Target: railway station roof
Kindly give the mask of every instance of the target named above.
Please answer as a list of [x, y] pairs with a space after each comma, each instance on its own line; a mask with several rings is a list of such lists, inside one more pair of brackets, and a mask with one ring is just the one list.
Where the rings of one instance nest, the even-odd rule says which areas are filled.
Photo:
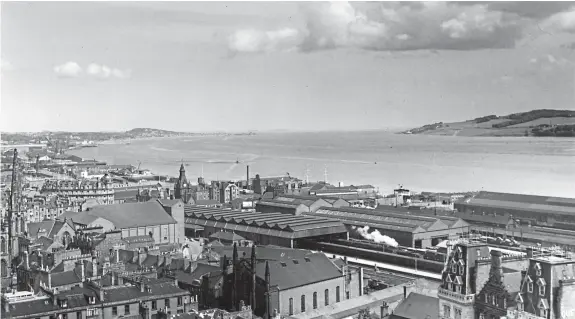
[[457, 202], [456, 205], [471, 206], [502, 209], [527, 211], [548, 214], [553, 214], [575, 216], [575, 199], [554, 197], [537, 196], [517, 194], [498, 193], [488, 192], [480, 192], [473, 197]]
[[262, 235], [295, 239], [332, 234], [346, 233], [347, 229], [341, 221], [320, 217], [285, 215], [287, 214], [275, 213], [244, 212], [236, 210], [229, 210], [214, 208], [201, 207], [190, 205], [186, 205], [184, 209], [186, 217], [185, 221], [188, 227], [192, 225], [196, 225], [204, 227], [211, 227], [224, 229], [228, 231], [256, 233]]
[[330, 218], [334, 218], [350, 222], [359, 226], [364, 225], [372, 226], [384, 229], [408, 231], [413, 233], [438, 230], [447, 229], [450, 227], [439, 219], [432, 217], [401, 214], [394, 212], [386, 212], [386, 211], [346, 207], [335, 208], [329, 207], [322, 207], [314, 213], [307, 214], [313, 216], [318, 216]]

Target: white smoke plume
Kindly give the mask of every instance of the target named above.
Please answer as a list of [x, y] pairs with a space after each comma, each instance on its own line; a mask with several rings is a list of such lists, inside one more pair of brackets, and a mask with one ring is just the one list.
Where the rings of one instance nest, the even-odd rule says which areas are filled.
[[376, 243], [381, 243], [385, 244], [389, 246], [397, 247], [398, 245], [397, 241], [389, 236], [383, 235], [377, 230], [375, 230], [370, 233], [369, 231], [370, 227], [366, 226], [362, 228], [353, 226], [355, 227], [352, 228], [357, 231], [362, 237], [368, 240], [372, 241]]

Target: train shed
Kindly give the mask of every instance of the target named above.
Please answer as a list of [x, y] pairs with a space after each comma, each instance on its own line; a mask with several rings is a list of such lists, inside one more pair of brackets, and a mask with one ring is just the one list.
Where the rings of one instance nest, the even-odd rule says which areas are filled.
[[534, 224], [539, 224], [561, 228], [561, 225], [570, 225], [575, 231], [575, 198], [566, 198], [517, 194], [481, 191], [472, 197], [454, 203], [454, 207], [463, 218], [470, 216], [480, 216], [484, 218], [502, 217], [518, 219], [522, 221], [528, 221]]
[[312, 216], [337, 219], [343, 222], [355, 237], [360, 237], [362, 236], [352, 228], [369, 226], [368, 232], [378, 231], [383, 235], [389, 236], [397, 241], [399, 245], [408, 247], [423, 248], [434, 246], [443, 240], [456, 236], [459, 234], [469, 232], [469, 224], [461, 219], [457, 218], [447, 218], [444, 220], [434, 217], [412, 215], [395, 211], [378, 210], [344, 207], [337, 208], [327, 207], [322, 207], [314, 213], [307, 214]]
[[228, 210], [202, 207], [191, 205], [185, 205], [185, 217], [186, 234], [193, 233], [206, 237], [217, 232], [233, 232], [260, 245], [275, 245], [285, 247], [294, 248], [298, 246], [298, 241], [303, 239], [322, 240], [327, 240], [335, 238], [348, 238], [347, 228], [342, 222], [330, 218], [307, 216], [298, 216], [276, 213], [243, 212], [236, 210]]

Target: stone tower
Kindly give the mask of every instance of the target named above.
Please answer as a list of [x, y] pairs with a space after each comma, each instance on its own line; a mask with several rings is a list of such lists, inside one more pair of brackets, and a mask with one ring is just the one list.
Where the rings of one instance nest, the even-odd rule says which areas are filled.
[[182, 199], [184, 202], [188, 199], [184, 198], [187, 194], [187, 190], [189, 189], [189, 184], [186, 177], [184, 165], [182, 162], [180, 169], [180, 173], [174, 187], [174, 198], [177, 199]]

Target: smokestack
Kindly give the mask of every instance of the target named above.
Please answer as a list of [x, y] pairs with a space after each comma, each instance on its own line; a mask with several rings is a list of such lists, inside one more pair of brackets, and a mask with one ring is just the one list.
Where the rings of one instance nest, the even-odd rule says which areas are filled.
[[249, 165], [247, 165], [247, 174], [246, 185], [246, 189], [250, 190], [248, 189], [250, 189], [250, 185], [249, 180], [250, 180], [249, 169]]

